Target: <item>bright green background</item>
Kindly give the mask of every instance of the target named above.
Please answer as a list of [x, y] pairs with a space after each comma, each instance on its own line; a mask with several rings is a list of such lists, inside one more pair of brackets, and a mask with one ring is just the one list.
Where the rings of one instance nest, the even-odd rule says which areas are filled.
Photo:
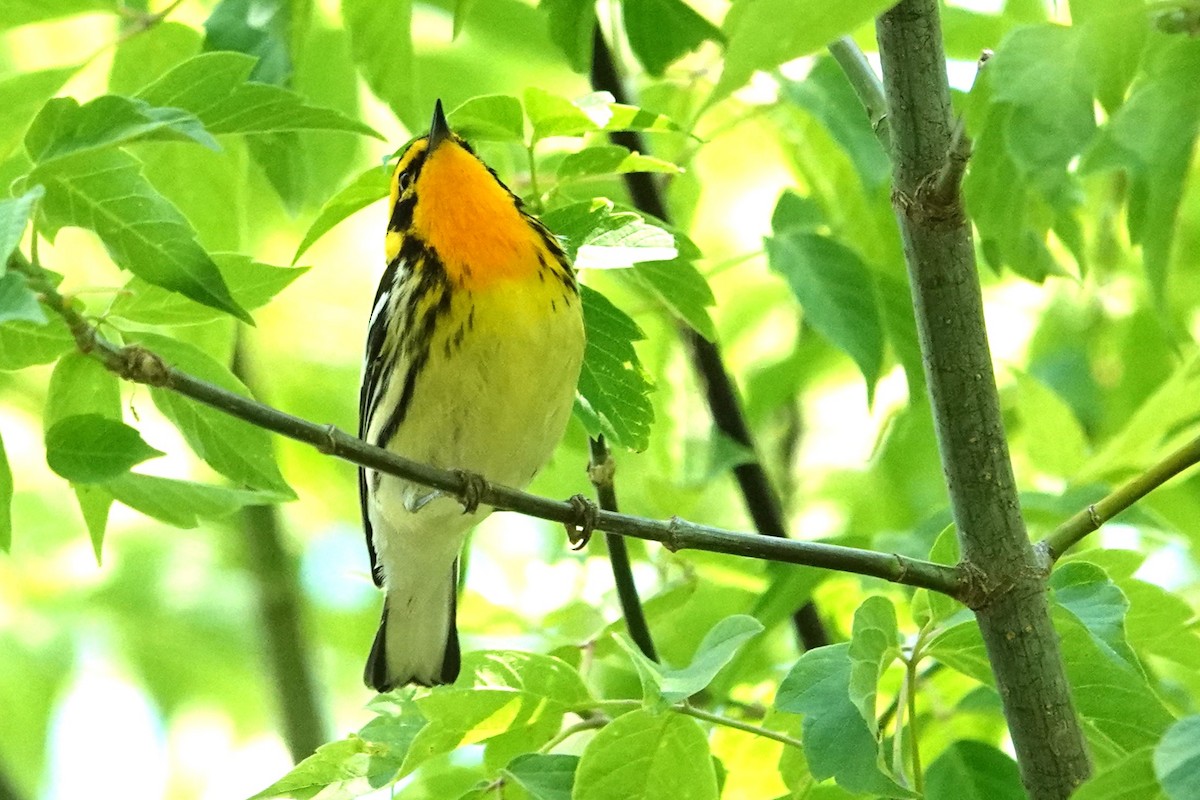
[[[585, 392], [619, 444], [617, 486], [623, 511], [750, 529], [728, 469], [746, 455], [715, 433], [676, 330], [683, 323], [720, 342], [795, 536], [953, 561], [949, 514], [926, 403], [898, 234], [890, 210], [889, 164], [852, 90], [821, 45], [848, 32], [870, 53], [877, 2], [628, 0], [603, 6], [601, 19], [645, 109], [652, 160], [611, 150], [584, 111], [591, 29], [589, 2], [482, 0], [438, 3], [187, 1], [145, 32], [107, 0], [57, 0], [0, 5], [0, 204], [0, 249], [29, 248], [22, 231], [41, 183], [39, 210], [40, 259], [91, 314], [212, 380], [228, 382], [234, 313], [251, 314], [257, 326], [241, 330], [262, 400], [305, 418], [354, 430], [362, 333], [382, 263], [383, 205], [336, 222], [380, 195], [381, 161], [426, 124], [435, 97], [457, 111], [451, 118], [499, 174], [574, 243], [662, 245], [661, 234], [586, 205], [596, 196], [624, 202], [616, 170], [665, 172], [681, 258], [583, 274], [615, 343], [589, 355], [597, 372]], [[915, 727], [902, 717], [901, 750], [918, 738], [927, 798], [1021, 797], [977, 628], [955, 603], [866, 579], [631, 544], [664, 672], [642, 661], [611, 635], [619, 616], [600, 536], [583, 554], [567, 552], [561, 528], [503, 514], [477, 531], [458, 619], [468, 663], [458, 687], [368, 707], [359, 672], [379, 613], [362, 546], [353, 468], [192, 407], [163, 391], [123, 385], [71, 350], [65, 328], [45, 319], [18, 275], [0, 277], [0, 433], [15, 492], [0, 474], [0, 545], [0, 770], [20, 798], [91, 792], [106, 796], [191, 798], [252, 795], [288, 772], [257, 617], [257, 588], [235, 508], [279, 498], [288, 543], [299, 560], [311, 651], [337, 739], [280, 789], [344, 782], [336, 797], [413, 770], [399, 797], [607, 797], [840, 797], [912, 787], [911, 761], [895, 758], [894, 704], [914, 645], [919, 653]], [[942, 8], [952, 86], [976, 147], [966, 185], [1009, 439], [1030, 534], [1039, 536], [1200, 429], [1200, 204], [1193, 158], [1200, 102], [1200, 23], [1193, 3], [1013, 0]], [[1200, 646], [1196, 625], [1200, 484], [1175, 480], [1091, 538], [1052, 578], [1055, 620], [1098, 774], [1079, 797], [1184, 798], [1197, 783]], [[588, 490], [583, 414], [531, 490], [556, 498]], [[697, 706], [804, 740], [804, 749], [690, 718], [668, 707], [701, 688]], [[811, 596], [837, 645], [800, 656], [786, 615]], [[116, 253], [121, 273], [100, 242], [128, 244], [148, 218], [151, 237], [195, 230], [184, 250]], [[591, 707], [616, 718], [542, 753], [565, 714]], [[184, 83], [145, 87], [205, 48], [259, 56], [208, 55]], [[123, 224], [66, 201], [91, 186]], [[997, 53], [969, 95], [979, 50]], [[650, 395], [628, 354], [633, 339]], [[226, 83], [192, 90], [196, 75]], [[250, 80], [296, 90], [244, 89]]]

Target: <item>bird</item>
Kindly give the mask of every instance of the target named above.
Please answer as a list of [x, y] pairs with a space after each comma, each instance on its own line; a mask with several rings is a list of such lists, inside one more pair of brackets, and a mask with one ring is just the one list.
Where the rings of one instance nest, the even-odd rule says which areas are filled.
[[[438, 99], [428, 134], [413, 141], [400, 157], [391, 176], [390, 212], [385, 239], [386, 265], [370, 312], [360, 397], [360, 438], [412, 460], [522, 489], [549, 460], [568, 424], [585, 349], [583, 314], [575, 272], [559, 241], [450, 127]], [[383, 616], [364, 668], [364, 683], [380, 693], [409, 684], [431, 686], [454, 682], [462, 668], [456, 621], [458, 559], [469, 531], [493, 510], [368, 468], [358, 469], [362, 516], [374, 582], [384, 590]]]

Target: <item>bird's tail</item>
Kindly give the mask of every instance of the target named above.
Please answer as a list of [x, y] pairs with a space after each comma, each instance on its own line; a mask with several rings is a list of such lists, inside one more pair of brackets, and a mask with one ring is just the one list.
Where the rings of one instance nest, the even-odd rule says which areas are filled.
[[442, 586], [410, 596], [400, 588], [389, 590], [385, 599], [381, 623], [369, 655], [364, 672], [364, 682], [376, 691], [385, 692], [402, 685], [416, 683], [428, 686], [453, 682], [458, 677], [461, 659], [456, 627], [456, 598], [457, 564], [456, 560]]

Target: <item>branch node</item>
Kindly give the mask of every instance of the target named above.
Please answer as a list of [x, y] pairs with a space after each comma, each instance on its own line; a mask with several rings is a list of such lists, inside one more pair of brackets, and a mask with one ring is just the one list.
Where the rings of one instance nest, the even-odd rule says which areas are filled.
[[605, 451], [605, 457], [601, 462], [597, 463], [593, 462], [588, 464], [587, 471], [588, 477], [593, 486], [598, 490], [603, 487], [612, 487], [616, 470], [615, 461], [610, 453]]
[[957, 566], [960, 578], [957, 598], [970, 609], [977, 610], [986, 604], [990, 598], [991, 590], [987, 583], [987, 577], [984, 571], [966, 559], [962, 559]]
[[331, 455], [337, 454], [339, 450], [337, 439], [339, 432], [338, 428], [333, 424], [328, 424], [323, 427], [325, 438], [322, 442], [315, 444], [315, 446], [319, 452]]
[[1103, 522], [1098, 513], [1095, 504], [1090, 504], [1087, 508], [1089, 519], [1093, 526], [1092, 530], [1097, 530], [1102, 526]]
[[[119, 374], [122, 378], [154, 387], [165, 387], [170, 384], [171, 372], [170, 368], [160, 356], [138, 345], [128, 345], [119, 350]], [[93, 328], [91, 332], [93, 344], [96, 336]]]
[[598, 522], [599, 507], [588, 498], [581, 494], [576, 494], [566, 501], [573, 507], [575, 518], [563, 522], [572, 550], [579, 551], [586, 547]]
[[663, 546], [670, 552], [676, 552], [684, 547], [679, 540], [680, 534], [680, 530], [685, 523], [679, 516], [675, 515], [670, 518], [666, 537], [662, 542]]
[[452, 471], [462, 484], [459, 493], [459, 498], [463, 506], [463, 515], [469, 515], [476, 511], [482, 498], [490, 488], [488, 482], [479, 474], [457, 469]]
[[909, 562], [906, 558], [897, 553], [892, 553], [893, 558], [896, 560], [899, 570], [894, 580], [898, 583], [907, 583], [909, 568]]

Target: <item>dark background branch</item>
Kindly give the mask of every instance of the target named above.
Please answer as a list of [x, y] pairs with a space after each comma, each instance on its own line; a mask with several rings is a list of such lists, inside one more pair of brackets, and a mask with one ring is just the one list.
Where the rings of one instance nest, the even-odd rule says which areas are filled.
[[[258, 597], [259, 616], [263, 633], [263, 652], [282, 724], [282, 733], [293, 761], [297, 764], [329, 739], [330, 726], [318, 692], [311, 654], [317, 650], [310, 644], [305, 621], [303, 596], [300, 586], [297, 559], [285, 543], [278, 509], [274, 504], [244, 507], [237, 518], [247, 568], [253, 575]], [[239, 328], [230, 370], [256, 395], [260, 393], [257, 377], [251, 365], [244, 333]]]
[[[622, 612], [631, 638], [645, 656], [654, 661], [659, 660], [634, 580], [627, 545], [623, 536], [606, 533], [606, 542]], [[595, 488], [600, 508], [607, 511], [619, 512], [614, 482], [615, 462], [602, 435], [589, 439], [590, 459], [588, 470], [589, 478]]]
[[[716, 426], [723, 434], [756, 455], [754, 459], [734, 466], [733, 472], [756, 530], [768, 536], [786, 538], [787, 532], [778, 495], [764, 469], [743, 412], [736, 387], [725, 365], [719, 348], [689, 327], [680, 325], [680, 334], [689, 352], [694, 369], [704, 385], [706, 400]], [[594, 29], [591, 80], [593, 88], [610, 92], [618, 102], [630, 102], [607, 44], [598, 25]], [[623, 175], [633, 206], [670, 225], [670, 216], [658, 185], [649, 173], [630, 172]], [[810, 601], [795, 611], [792, 618], [795, 632], [803, 649], [810, 649], [828, 644], [829, 640], [814, 603]], [[639, 133], [626, 131], [609, 133], [613, 142], [636, 152], [648, 152]]]

